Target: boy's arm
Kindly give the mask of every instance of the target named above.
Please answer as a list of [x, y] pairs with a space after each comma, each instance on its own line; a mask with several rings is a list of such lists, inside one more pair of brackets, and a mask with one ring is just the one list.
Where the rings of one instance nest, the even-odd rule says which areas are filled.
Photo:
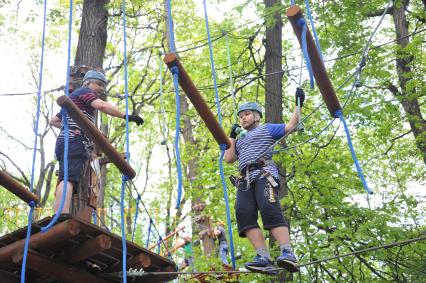
[[285, 126], [285, 134], [290, 133], [292, 133], [297, 126], [299, 120], [298, 115], [297, 107], [295, 107], [295, 108], [292, 115], [290, 120]]
[[227, 163], [232, 163], [236, 161], [237, 161], [238, 158], [235, 149], [235, 144], [236, 140], [233, 138], [229, 138], [231, 146], [225, 151], [224, 157], [224, 161]]

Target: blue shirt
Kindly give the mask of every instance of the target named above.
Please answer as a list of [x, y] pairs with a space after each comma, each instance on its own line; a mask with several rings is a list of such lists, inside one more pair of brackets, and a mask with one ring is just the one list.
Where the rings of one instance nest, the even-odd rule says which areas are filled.
[[[244, 136], [236, 140], [236, 152], [239, 162], [239, 170], [242, 171], [251, 162], [263, 155], [262, 158], [268, 160], [272, 160], [272, 152], [265, 153], [276, 141], [285, 135], [285, 124], [275, 124], [265, 123], [247, 132]], [[266, 166], [263, 169], [271, 174], [274, 178], [278, 179], [278, 171], [274, 163]], [[261, 175], [261, 171], [258, 169], [250, 172], [249, 175], [250, 182], [252, 182]]]

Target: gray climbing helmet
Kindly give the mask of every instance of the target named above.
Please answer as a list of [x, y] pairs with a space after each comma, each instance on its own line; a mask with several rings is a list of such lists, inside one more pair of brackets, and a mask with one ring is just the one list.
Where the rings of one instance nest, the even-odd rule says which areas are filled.
[[241, 104], [238, 109], [237, 116], [242, 112], [247, 110], [254, 111], [258, 112], [259, 113], [261, 118], [263, 117], [262, 111], [262, 107], [257, 103], [253, 102], [247, 102], [242, 104]]
[[105, 83], [107, 83], [105, 75], [103, 73], [93, 70], [89, 70], [85, 75], [83, 79], [83, 84], [86, 80], [93, 79], [99, 80]]

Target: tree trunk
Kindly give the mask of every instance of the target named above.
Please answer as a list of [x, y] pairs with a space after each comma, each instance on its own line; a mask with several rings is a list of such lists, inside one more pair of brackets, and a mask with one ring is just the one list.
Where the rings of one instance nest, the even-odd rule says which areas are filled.
[[75, 61], [75, 66], [85, 65], [95, 69], [103, 69], [103, 61], [107, 38], [107, 27], [108, 13], [105, 5], [109, 3], [109, 0], [84, 0], [81, 25]]
[[417, 148], [420, 150], [425, 164], [426, 164], [426, 122], [422, 115], [417, 97], [416, 96], [416, 88], [407, 89], [407, 85], [413, 76], [410, 64], [415, 58], [405, 49], [409, 43], [409, 38], [408, 23], [405, 12], [407, 9], [408, 1], [401, 1], [399, 6], [393, 6], [392, 15], [394, 22], [397, 41], [398, 46], [400, 47], [396, 56], [396, 66], [399, 83], [399, 90], [392, 87], [388, 87], [391, 91], [401, 103], [415, 138]]
[[[108, 13], [106, 5], [110, 0], [85, 0], [83, 6], [83, 10], [80, 30], [78, 43], [75, 60], [75, 66], [79, 66], [83, 65], [93, 69], [102, 70], [103, 68], [103, 60], [105, 52], [107, 36], [107, 27]], [[85, 211], [85, 218], [90, 217], [88, 211], [91, 210], [87, 202], [86, 197], [79, 197], [77, 207], [79, 211]], [[104, 191], [104, 187], [106, 176], [107, 175], [101, 176], [100, 198], [97, 202], [100, 207], [103, 207]], [[83, 196], [87, 196], [87, 187], [78, 188], [79, 195]], [[102, 173], [106, 174], [106, 170], [102, 168]], [[104, 132], [105, 136], [108, 133]], [[90, 164], [87, 168], [90, 169]]]
[[[270, 123], [283, 123], [282, 88], [282, 79], [283, 75], [282, 70], [282, 19], [281, 14], [278, 10], [274, 15], [274, 24], [266, 28], [265, 53], [265, 71], [267, 75], [265, 77], [265, 122]], [[280, 173], [280, 187], [279, 192], [280, 199], [288, 194], [286, 179], [281, 176], [285, 176], [286, 169], [280, 164], [276, 164]], [[265, 9], [281, 6], [280, 0], [264, 0]], [[277, 281], [281, 282], [292, 281], [292, 277], [290, 273], [284, 272], [277, 276]], [[269, 243], [271, 249], [274, 246], [275, 240], [271, 232], [269, 235], [270, 239]]]

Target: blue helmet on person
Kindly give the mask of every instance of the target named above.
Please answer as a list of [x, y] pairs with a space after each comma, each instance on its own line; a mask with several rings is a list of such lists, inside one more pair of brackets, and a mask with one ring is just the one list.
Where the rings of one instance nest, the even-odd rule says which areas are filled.
[[255, 111], [259, 113], [261, 118], [263, 117], [262, 110], [262, 106], [261, 108], [260, 104], [253, 102], [248, 102], [241, 104], [238, 109], [237, 116], [242, 112], [247, 110], [251, 111]]
[[94, 70], [89, 70], [85, 75], [83, 79], [83, 83], [87, 80], [91, 79], [95, 79], [104, 82], [105, 84], [107, 83], [106, 78], [104, 74], [98, 71]]

